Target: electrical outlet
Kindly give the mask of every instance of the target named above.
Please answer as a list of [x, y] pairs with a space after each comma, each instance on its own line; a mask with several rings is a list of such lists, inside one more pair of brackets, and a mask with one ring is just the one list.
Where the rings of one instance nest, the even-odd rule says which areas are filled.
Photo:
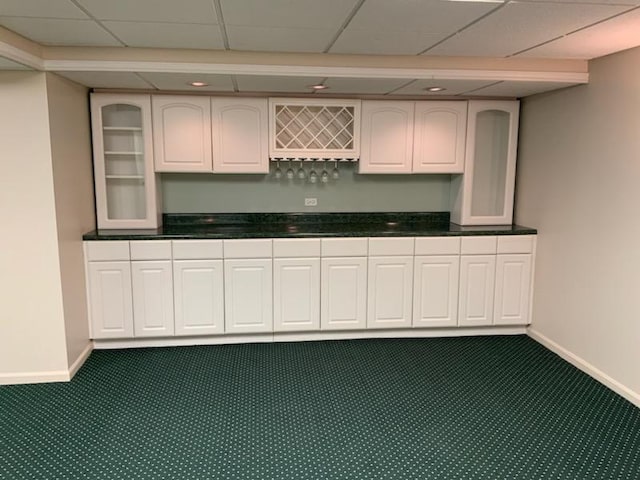
[[318, 201], [317, 198], [305, 198], [304, 206], [316, 206], [318, 205]]

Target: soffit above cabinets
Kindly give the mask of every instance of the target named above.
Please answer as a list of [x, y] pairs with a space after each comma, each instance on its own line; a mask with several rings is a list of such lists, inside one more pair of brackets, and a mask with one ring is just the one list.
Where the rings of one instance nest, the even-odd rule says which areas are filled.
[[[309, 81], [325, 83], [330, 89], [314, 95], [428, 95], [421, 89], [435, 81], [447, 89], [433, 96], [505, 95], [506, 91], [519, 96], [586, 82], [586, 74], [581, 78], [555, 75], [559, 71], [585, 74], [585, 70], [566, 68], [539, 69], [527, 66], [492, 69], [470, 68], [459, 57], [518, 59], [589, 59], [640, 45], [640, 0], [268, 0], [52, 0], [0, 0], [0, 57], [27, 67], [57, 72], [89, 87], [163, 89], [191, 91], [186, 75], [209, 75], [210, 92], [309, 93]], [[190, 62], [196, 51], [216, 57], [217, 53], [238, 54], [265, 58], [243, 63], [247, 68], [225, 68], [211, 59]], [[434, 70], [406, 59], [441, 59], [452, 57], [449, 67], [439, 66]], [[344, 72], [307, 68], [326, 65], [341, 57], [357, 59], [352, 65], [343, 60]], [[386, 71], [372, 69], [366, 69], [369, 57], [386, 58]], [[30, 40], [34, 45], [25, 56], [11, 49]], [[293, 54], [311, 55], [291, 63], [284, 57], [268, 57]], [[76, 56], [75, 51], [88, 46], [89, 55]], [[414, 75], [404, 72], [395, 76], [393, 70], [414, 69]], [[280, 66], [269, 71], [264, 65]]]

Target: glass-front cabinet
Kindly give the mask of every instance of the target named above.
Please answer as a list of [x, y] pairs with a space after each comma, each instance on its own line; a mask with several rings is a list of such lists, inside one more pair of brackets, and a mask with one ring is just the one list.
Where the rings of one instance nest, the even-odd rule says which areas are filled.
[[513, 221], [513, 212], [519, 109], [519, 101], [500, 101], [470, 100], [468, 106], [467, 142], [464, 175], [452, 177], [452, 204], [451, 221], [461, 225], [510, 225]]
[[159, 224], [160, 210], [157, 205], [156, 178], [153, 169], [153, 151], [151, 131], [151, 104], [149, 95], [138, 95], [100, 94], [91, 96], [91, 102], [97, 223], [99, 229], [157, 228]]

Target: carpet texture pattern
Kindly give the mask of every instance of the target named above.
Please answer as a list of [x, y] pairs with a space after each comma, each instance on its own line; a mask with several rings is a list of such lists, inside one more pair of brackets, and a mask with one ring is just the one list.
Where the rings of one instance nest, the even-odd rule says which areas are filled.
[[640, 480], [640, 410], [525, 336], [423, 339], [386, 339], [94, 351], [71, 383], [0, 386], [0, 479], [234, 479], [238, 480], [289, 479], [421, 479], [575, 479]]

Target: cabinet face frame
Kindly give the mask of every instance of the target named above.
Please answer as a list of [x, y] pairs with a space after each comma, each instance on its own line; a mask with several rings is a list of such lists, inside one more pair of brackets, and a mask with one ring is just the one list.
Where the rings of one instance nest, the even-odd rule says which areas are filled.
[[[360, 100], [327, 99], [277, 98], [269, 98], [269, 154], [271, 158], [300, 158], [304, 159], [319, 158], [339, 158], [358, 159], [360, 156], [360, 136], [361, 104]], [[353, 117], [353, 127], [352, 148], [336, 149], [294, 149], [278, 147], [276, 141], [276, 109], [280, 106], [289, 106], [299, 107], [306, 106], [320, 107], [324, 106], [331, 107], [352, 107], [354, 112]]]
[[[152, 95], [153, 134], [155, 157], [155, 171], [160, 172], [212, 172], [211, 134], [211, 117], [210, 102], [208, 97], [177, 95]], [[175, 109], [188, 111], [191, 116], [186, 121], [183, 117], [181, 124], [169, 124], [165, 115]], [[197, 132], [199, 139], [199, 146], [194, 142], [187, 142], [180, 134], [186, 133], [193, 134]], [[180, 156], [188, 157], [188, 161], [178, 160], [170, 156], [169, 149]], [[198, 152], [194, 146], [198, 147], [202, 150]], [[182, 124], [187, 121], [187, 125]]]
[[[92, 132], [94, 175], [96, 201], [97, 225], [98, 229], [155, 229], [161, 224], [161, 197], [158, 193], [159, 183], [155, 173], [153, 165], [154, 153], [152, 135], [151, 101], [149, 95], [99, 94], [90, 94]], [[144, 218], [120, 219], [109, 218], [108, 205], [107, 172], [106, 164], [109, 153], [105, 153], [105, 143], [103, 117], [103, 108], [112, 105], [123, 105], [135, 107], [140, 109], [141, 121], [140, 132], [143, 149], [143, 171], [145, 210]], [[123, 178], [122, 182], [136, 180]]]
[[[467, 130], [467, 140], [465, 158], [465, 174], [452, 179], [451, 190], [451, 222], [462, 225], [511, 225], [513, 221], [513, 212], [515, 184], [516, 161], [519, 119], [519, 101], [481, 100], [469, 100], [468, 105]], [[473, 191], [474, 172], [477, 167], [475, 159], [476, 144], [478, 140], [477, 133], [477, 119], [479, 114], [488, 111], [496, 111], [503, 112], [509, 115], [509, 129], [507, 137], [506, 165], [503, 206], [503, 215], [472, 215], [473, 196], [478, 194]]]

